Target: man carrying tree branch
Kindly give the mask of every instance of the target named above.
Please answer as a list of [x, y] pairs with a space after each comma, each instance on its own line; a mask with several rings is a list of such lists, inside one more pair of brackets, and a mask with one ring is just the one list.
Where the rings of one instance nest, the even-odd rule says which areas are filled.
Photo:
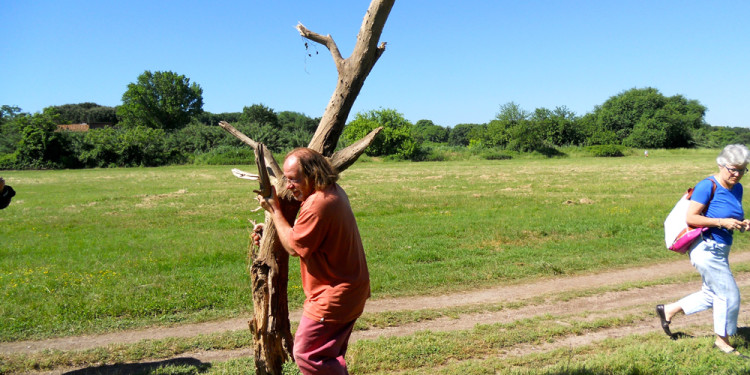
[[[303, 290], [306, 297], [301, 320], [295, 335], [294, 356], [297, 364], [303, 374], [348, 374], [344, 357], [355, 321], [363, 312], [366, 300], [370, 295], [369, 275], [362, 243], [355, 218], [346, 193], [337, 183], [338, 173], [320, 153], [308, 148], [297, 148], [288, 154], [283, 165], [283, 173], [287, 180], [287, 186], [296, 200], [302, 202], [296, 221], [291, 225], [283, 215], [278, 197], [274, 188], [270, 198], [260, 199], [262, 208], [271, 213], [281, 244], [290, 255], [299, 257]], [[255, 233], [254, 238], [257, 242], [261, 236]]]

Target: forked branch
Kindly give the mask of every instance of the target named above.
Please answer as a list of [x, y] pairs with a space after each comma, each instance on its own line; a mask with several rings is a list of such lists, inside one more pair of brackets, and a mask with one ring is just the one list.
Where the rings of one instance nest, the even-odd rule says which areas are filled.
[[296, 27], [302, 37], [318, 43], [324, 45], [330, 52], [332, 56], [338, 71], [340, 72], [341, 65], [344, 60], [340, 53], [336, 43], [330, 35], [323, 35], [313, 32], [307, 29], [303, 24], [299, 23]]
[[335, 153], [330, 159], [331, 164], [339, 172], [344, 170], [351, 166], [374, 140], [377, 135], [382, 131], [383, 127], [378, 127], [358, 141], [347, 147]]

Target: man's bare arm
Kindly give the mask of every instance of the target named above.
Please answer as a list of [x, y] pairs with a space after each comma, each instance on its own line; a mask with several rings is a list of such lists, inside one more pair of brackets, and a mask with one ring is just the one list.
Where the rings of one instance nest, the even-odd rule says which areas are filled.
[[291, 225], [284, 216], [281, 208], [279, 202], [275, 187], [272, 187], [272, 193], [270, 197], [265, 197], [259, 196], [259, 200], [262, 207], [272, 215], [275, 228], [280, 241], [284, 249], [292, 256], [299, 256], [299, 255], [290, 244], [289, 234], [291, 229]]

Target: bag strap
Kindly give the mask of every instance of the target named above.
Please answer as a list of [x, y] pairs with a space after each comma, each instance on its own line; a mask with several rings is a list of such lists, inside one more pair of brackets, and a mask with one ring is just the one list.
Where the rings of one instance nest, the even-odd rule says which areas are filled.
[[704, 207], [703, 211], [704, 217], [706, 213], [710, 204], [714, 197], [716, 189], [717, 189], [717, 184], [715, 180], [711, 177], [708, 177], [707, 180], [711, 181], [712, 185], [712, 189], [709, 200], [707, 203]]
[[[703, 211], [700, 213], [705, 216], [705, 214], [707, 211], [710, 204], [714, 197], [716, 189], [717, 189], [717, 184], [715, 180], [711, 177], [708, 177], [703, 180], [709, 180], [712, 184], [712, 188], [710, 196], [708, 201], [705, 205]], [[690, 200], [694, 191], [694, 187], [689, 189], [688, 189], [687, 193], [685, 197], [688, 200]]]

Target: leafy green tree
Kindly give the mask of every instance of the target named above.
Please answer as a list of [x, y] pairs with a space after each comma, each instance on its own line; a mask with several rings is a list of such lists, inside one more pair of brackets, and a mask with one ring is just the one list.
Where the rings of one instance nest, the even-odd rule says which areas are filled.
[[736, 138], [730, 142], [717, 147], [723, 148], [726, 144], [743, 144], [747, 145], [750, 144], [750, 129], [743, 127], [733, 127], [729, 129], [736, 134]]
[[21, 114], [21, 110], [18, 106], [2, 105], [0, 108], [0, 125], [11, 121]]
[[544, 145], [544, 136], [540, 122], [539, 123], [528, 120], [523, 120], [509, 129], [510, 140], [507, 145], [506, 148], [513, 151], [526, 152], [539, 151], [543, 149]]
[[741, 141], [736, 133], [731, 130], [727, 128], [717, 128], [708, 134], [708, 142], [707, 146], [715, 148], [722, 148], [729, 144], [740, 143]]
[[70, 145], [66, 138], [66, 134], [61, 132], [55, 132], [60, 117], [54, 108], [48, 107], [41, 113], [20, 116], [17, 120], [21, 135], [16, 151], [16, 158], [19, 168], [28, 168], [37, 169], [67, 167], [68, 162], [72, 161]]
[[412, 130], [414, 138], [419, 142], [425, 142], [444, 143], [448, 142], [448, 139], [450, 132], [449, 128], [436, 125], [430, 120], [423, 119], [418, 121], [417, 121]]
[[[286, 143], [282, 130], [269, 124], [247, 123], [241, 123], [235, 127], [241, 132], [249, 136], [256, 141], [263, 143], [271, 150], [282, 150], [286, 149]], [[242, 143], [237, 140], [232, 144], [239, 147]]]
[[209, 126], [218, 126], [219, 121], [225, 121], [231, 124], [238, 123], [242, 114], [241, 112], [231, 112], [214, 114], [214, 113], [203, 111], [203, 112], [194, 116], [197, 121]]
[[517, 103], [513, 102], [509, 102], [500, 106], [500, 111], [496, 115], [495, 119], [506, 123], [512, 125], [521, 124], [524, 120], [528, 120], [531, 114], [522, 109]]
[[536, 109], [532, 116], [530, 121], [538, 125], [542, 134], [543, 140], [546, 144], [554, 146], [579, 145], [583, 143], [584, 139], [584, 135], [576, 116], [577, 115], [563, 106], [551, 110], [544, 108], [540, 108]]
[[169, 151], [166, 144], [166, 132], [161, 129], [154, 129], [142, 126], [131, 128], [107, 128], [91, 130], [85, 133], [80, 153], [79, 158], [84, 165], [90, 167], [122, 167], [145, 166], [157, 166], [167, 164], [170, 159]]
[[485, 130], [483, 125], [479, 124], [458, 124], [451, 128], [448, 138], [448, 144], [452, 146], [468, 146], [472, 139], [482, 138]]
[[667, 138], [667, 131], [663, 125], [663, 119], [652, 118], [648, 118], [638, 122], [632, 130], [630, 134], [622, 143], [626, 146], [640, 148], [662, 148], [666, 144]]
[[125, 128], [120, 133], [119, 151], [120, 161], [119, 165], [124, 166], [157, 166], [164, 165], [169, 163], [169, 154], [166, 145], [166, 135], [164, 129], [154, 129], [143, 126], [132, 128]]
[[344, 141], [349, 143], [357, 141], [379, 126], [384, 128], [367, 149], [366, 153], [371, 156], [379, 156], [394, 155], [400, 158], [407, 159], [416, 159], [421, 153], [421, 145], [416, 141], [412, 135], [412, 124], [404, 118], [402, 114], [392, 109], [382, 109], [378, 110], [372, 110], [366, 113], [360, 112], [355, 115], [355, 119], [348, 124], [345, 128], [342, 135]]
[[649, 118], [653, 117], [657, 109], [663, 106], [667, 99], [657, 90], [653, 88], [637, 89], [634, 88], [623, 92], [610, 98], [595, 110], [598, 125], [602, 129], [614, 132], [621, 139], [627, 138], [636, 124], [644, 118]]
[[274, 110], [262, 104], [252, 104], [254, 105], [244, 107], [240, 120], [241, 122], [248, 123], [253, 123], [262, 126], [271, 126], [275, 128], [279, 128], [279, 120], [277, 115]]
[[86, 103], [72, 104], [67, 104], [53, 107], [60, 115], [59, 120], [62, 124], [81, 123], [88, 123], [88, 124], [105, 122], [108, 123], [116, 124], [117, 122], [116, 108], [112, 107], [102, 106], [95, 103], [85, 102]]
[[[662, 147], [666, 148], [683, 147], [690, 147], [693, 143], [691, 136], [691, 129], [695, 129], [703, 125], [706, 108], [696, 101], [686, 99], [680, 95], [666, 97], [654, 88], [637, 89], [633, 88], [610, 98], [603, 104], [595, 108], [594, 112], [596, 129], [592, 134], [595, 139], [589, 141], [595, 144], [606, 144], [601, 142], [618, 142], [631, 147]], [[615, 135], [615, 141], [605, 134], [611, 134]]]
[[597, 116], [593, 113], [588, 113], [579, 118], [578, 123], [583, 135], [583, 145], [587, 146], [600, 145], [613, 145], [615, 144], [620, 145], [621, 141], [613, 131], [601, 129], [597, 123]]
[[315, 132], [320, 121], [320, 118], [311, 118], [301, 113], [288, 111], [278, 113], [278, 120], [283, 132], [284, 139], [287, 148], [293, 148], [307, 146]]
[[96, 129], [86, 132], [82, 143], [79, 147], [79, 160], [87, 167], [114, 167], [119, 166], [119, 161], [120, 157], [118, 143], [118, 133], [122, 131], [121, 129], [109, 128]]
[[203, 104], [201, 87], [195, 83], [191, 84], [188, 78], [170, 71], [153, 73], [147, 70], [138, 77], [137, 83], [130, 83], [122, 98], [123, 104], [116, 110], [124, 127], [131, 127], [144, 126], [156, 129], [173, 130], [186, 126], [189, 122], [191, 117], [201, 113]]
[[742, 127], [726, 127], [718, 126], [704, 125], [691, 130], [691, 137], [693, 140], [694, 147], [713, 148], [722, 148], [728, 144], [750, 144], [750, 129]]
[[288, 111], [279, 112], [277, 116], [279, 124], [284, 131], [301, 131], [312, 135], [315, 132], [320, 121], [320, 118], [313, 118], [301, 113]]
[[699, 128], [705, 125], [704, 117], [707, 109], [696, 100], [690, 100], [685, 98], [681, 95], [677, 95], [667, 98], [667, 103], [655, 117], [664, 116], [666, 127], [666, 147], [692, 147], [694, 143], [691, 130]]
[[[286, 145], [283, 133], [280, 126], [278, 117], [274, 110], [262, 104], [256, 104], [244, 107], [239, 122], [236, 128], [256, 141], [264, 143], [268, 147], [273, 150], [280, 150], [284, 149]], [[235, 145], [241, 145], [238, 141]]]
[[16, 120], [21, 114], [21, 109], [16, 106], [2, 105], [0, 108], [0, 154], [9, 154], [15, 152], [18, 143], [21, 139], [21, 131]]
[[[491, 147], [505, 147], [509, 145], [516, 134], [523, 134], [524, 128], [528, 128], [530, 114], [522, 109], [519, 105], [513, 102], [510, 102], [500, 106], [500, 110], [494, 119], [487, 124], [487, 131], [483, 140], [484, 144]], [[518, 147], [518, 142], [514, 142], [514, 148]], [[513, 129], [520, 128], [517, 130]]]
[[167, 142], [168, 148], [174, 153], [190, 154], [199, 153], [204, 153], [219, 145], [228, 144], [237, 139], [229, 136], [223, 129], [218, 126], [212, 126], [206, 125], [194, 118], [188, 125], [169, 134]]

